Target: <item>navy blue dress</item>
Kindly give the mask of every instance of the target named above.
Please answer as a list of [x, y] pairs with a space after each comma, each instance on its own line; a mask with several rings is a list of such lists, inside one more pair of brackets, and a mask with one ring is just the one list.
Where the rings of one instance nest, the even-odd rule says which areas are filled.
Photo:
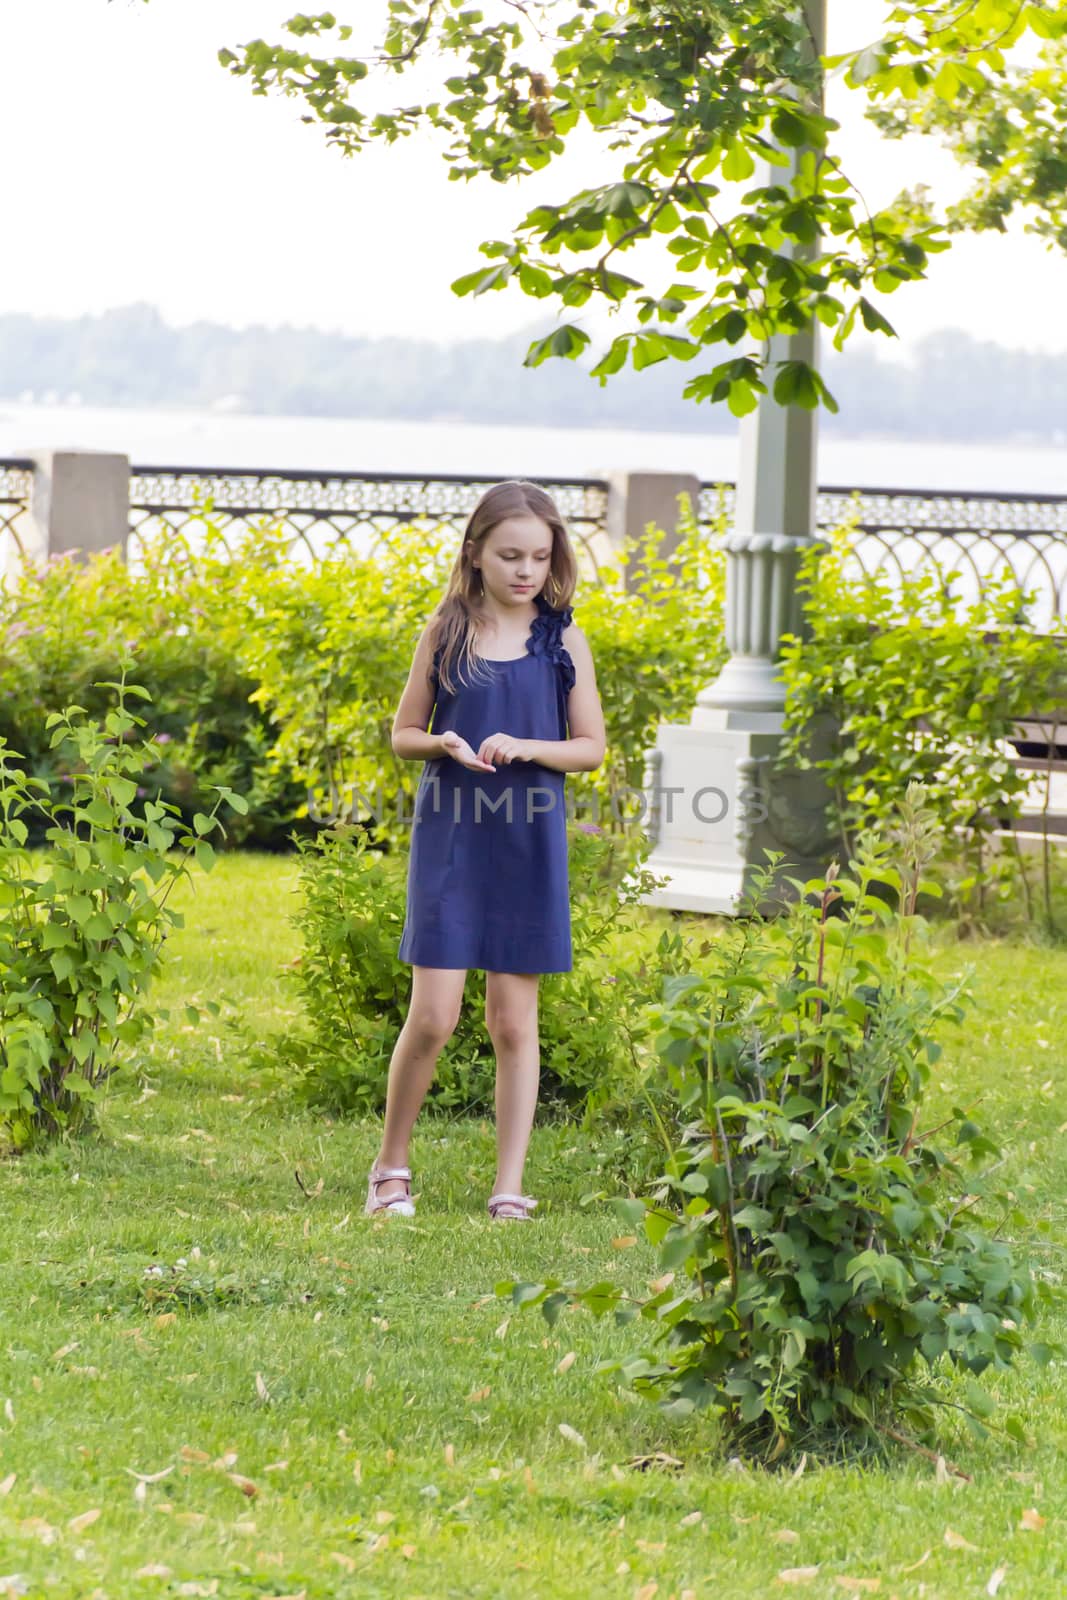
[[[524, 973], [570, 972], [572, 959], [564, 772], [530, 761], [499, 762], [495, 772], [470, 770], [448, 756], [425, 762], [416, 793], [409, 860], [406, 915], [398, 956], [402, 962], [429, 967]], [[434, 655], [435, 698], [431, 726], [435, 734], [456, 730], [476, 752], [485, 737], [499, 731], [521, 739], [562, 740], [568, 737], [567, 698], [575, 680], [575, 667], [560, 635], [572, 619], [572, 609], [554, 610], [539, 593], [524, 656], [505, 661], [479, 661], [487, 681], [459, 682], [451, 694], [441, 688]]]

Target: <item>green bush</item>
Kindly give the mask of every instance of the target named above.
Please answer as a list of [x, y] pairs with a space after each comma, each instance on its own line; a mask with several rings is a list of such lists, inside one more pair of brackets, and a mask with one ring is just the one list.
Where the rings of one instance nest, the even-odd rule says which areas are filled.
[[[779, 759], [789, 765], [818, 768], [826, 774], [844, 852], [849, 855], [861, 830], [887, 824], [909, 782], [918, 781], [940, 824], [940, 847], [931, 874], [947, 893], [947, 908], [967, 926], [984, 926], [992, 902], [1006, 905], [1021, 900], [1029, 918], [1037, 892], [1016, 840], [999, 849], [995, 831], [1019, 812], [1031, 774], [1015, 769], [1008, 740], [1020, 718], [1063, 703], [1067, 695], [1067, 656], [1062, 638], [1038, 635], [1026, 619], [1023, 593], [1006, 579], [986, 581], [981, 599], [963, 608], [952, 596], [950, 573], [944, 580], [927, 570], [904, 574], [894, 583], [883, 573], [857, 579], [845, 578], [850, 531], [845, 527], [805, 558], [800, 579], [809, 638], [786, 638], [781, 668], [787, 689], [787, 734]], [[813, 761], [808, 746], [808, 729], [830, 725], [830, 754]], [[1044, 921], [1053, 923], [1051, 865], [1046, 851], [1042, 884]]]
[[[937, 890], [924, 876], [941, 823], [911, 785], [897, 836], [882, 843], [865, 834], [847, 876], [830, 867], [775, 921], [749, 917], [725, 929], [704, 960], [667, 978], [657, 1012], [659, 1069], [677, 1108], [667, 1134], [668, 1160], [653, 1193], [617, 1202], [621, 1213], [658, 1247], [660, 1274], [650, 1295], [630, 1299], [613, 1283], [500, 1283], [517, 1304], [540, 1304], [551, 1323], [568, 1302], [651, 1323], [656, 1350], [601, 1364], [678, 1416], [701, 1407], [719, 1414], [732, 1446], [774, 1460], [790, 1447], [851, 1438], [880, 1441], [903, 1425], [933, 1441], [937, 1403], [948, 1396], [916, 1369], [951, 1365], [965, 1375], [962, 1406], [978, 1430], [994, 1406], [974, 1378], [1009, 1364], [1024, 1346], [1023, 1324], [1035, 1316], [1041, 1292], [1001, 1231], [1026, 1224], [1008, 1196], [995, 1194], [979, 1167], [995, 1148], [961, 1107], [939, 1128], [925, 1128], [921, 1107], [941, 1025], [964, 1019], [967, 991], [937, 984], [923, 958], [924, 920], [915, 910], [918, 893]], [[750, 912], [781, 858], [774, 855], [750, 892]], [[871, 888], [877, 882], [900, 895], [899, 915]]]
[[[301, 955], [285, 970], [302, 1001], [306, 1027], [248, 1047], [249, 1057], [269, 1072], [277, 1085], [307, 1103], [340, 1113], [375, 1113], [384, 1108], [390, 1057], [408, 1010], [412, 967], [396, 959], [405, 916], [407, 859], [372, 849], [362, 833], [344, 822], [297, 846], [302, 858], [294, 923], [301, 935]], [[650, 846], [643, 834], [612, 835], [590, 823], [569, 822], [573, 971], [542, 976], [540, 984], [541, 1103], [562, 1115], [599, 1114], [603, 1119], [629, 1112], [647, 1038], [641, 1015], [648, 992], [656, 992], [661, 962], [643, 929], [638, 896], [656, 880], [640, 865]], [[485, 973], [474, 969], [468, 975], [460, 1021], [440, 1058], [426, 1104], [441, 1111], [492, 1111], [496, 1063], [484, 1023]], [[641, 956], [643, 980], [632, 982], [624, 965]]]
[[[143, 572], [131, 573], [117, 548], [92, 555], [83, 565], [63, 554], [39, 571], [27, 566], [19, 587], [0, 591], [0, 736], [20, 755], [25, 773], [48, 784], [70, 782], [66, 748], [53, 748], [45, 733], [44, 713], [71, 703], [83, 706], [90, 717], [103, 717], [109, 699], [99, 683], [116, 677], [118, 658], [126, 651], [135, 657], [138, 678], [152, 700], [156, 746], [146, 773], [187, 826], [221, 786], [242, 793], [248, 810], [234, 818], [223, 847], [271, 845], [283, 825], [291, 825], [305, 799], [305, 790], [270, 757], [279, 729], [253, 698], [259, 685], [244, 659], [241, 642], [251, 630], [250, 597], [255, 587], [253, 551], [231, 562], [217, 533], [206, 527], [204, 554], [194, 561], [172, 534], [146, 543]], [[40, 820], [30, 819], [30, 843], [43, 843]]]
[[[206, 836], [222, 825], [215, 814], [223, 799], [240, 814], [245, 800], [222, 787], [211, 813], [193, 815], [194, 832], [178, 834], [173, 807], [158, 799], [136, 803], [148, 791], [138, 783], [154, 750], [151, 740], [124, 742], [145, 720], [126, 709], [126, 696], [149, 697], [143, 686], [125, 683], [131, 657], [123, 657], [121, 681], [92, 685], [100, 691], [117, 691], [117, 707], [107, 711], [102, 727], [75, 704], [45, 717], [51, 747], [71, 773], [72, 800], [53, 800], [48, 784], [19, 772], [0, 737], [0, 1127], [0, 1136], [18, 1150], [89, 1126], [98, 1092], [157, 1018], [145, 1003], [169, 928], [182, 925], [182, 917], [164, 904], [174, 880], [189, 873], [190, 854], [208, 871], [215, 856]], [[30, 815], [44, 818], [49, 851], [43, 877], [34, 876], [27, 847]], [[186, 853], [176, 861], [169, 853], [176, 841]], [[190, 1020], [199, 1020], [196, 1007], [186, 1007]]]
[[591, 645], [607, 731], [606, 760], [594, 773], [575, 774], [571, 780], [578, 807], [613, 832], [627, 832], [632, 810], [620, 798], [613, 807], [612, 796], [643, 787], [645, 751], [655, 744], [659, 722], [688, 722], [699, 691], [717, 676], [726, 659], [724, 624], [726, 514], [722, 501], [710, 533], [698, 524], [689, 496], [679, 496], [678, 539], [668, 555], [660, 554], [666, 533], [650, 522], [641, 537], [627, 540], [612, 563], [599, 567], [595, 582], [584, 584], [575, 601], [576, 616]]
[[[267, 521], [223, 536], [206, 505], [199, 518], [197, 550], [169, 529], [143, 539], [141, 570], [131, 573], [117, 549], [90, 556], [84, 565], [64, 555], [0, 595], [0, 735], [24, 755], [28, 774], [50, 781], [70, 777], [41, 734], [42, 713], [73, 701], [99, 717], [105, 705], [93, 684], [114, 677], [116, 657], [124, 647], [136, 655], [139, 677], [153, 698], [158, 746], [151, 779], [187, 823], [222, 784], [243, 794], [249, 807], [228, 832], [228, 846], [287, 848], [293, 833], [313, 837], [319, 817], [343, 810], [388, 849], [404, 846], [403, 825], [376, 803], [380, 793], [403, 815], [412, 808], [420, 766], [394, 756], [390, 731], [419, 630], [443, 589], [457, 540], [452, 526], [392, 528], [366, 553], [336, 543], [307, 566], [293, 558], [290, 532]], [[722, 665], [723, 551], [701, 533], [683, 496], [680, 543], [668, 558], [658, 555], [665, 534], [652, 525], [620, 550], [615, 563], [598, 568], [587, 559], [574, 609], [594, 651], [608, 732], [608, 759], [601, 771], [571, 777], [575, 801], [611, 832], [625, 832], [632, 805], [611, 803], [612, 791], [642, 785], [644, 749], [654, 741], [657, 722], [687, 716], [697, 691]]]

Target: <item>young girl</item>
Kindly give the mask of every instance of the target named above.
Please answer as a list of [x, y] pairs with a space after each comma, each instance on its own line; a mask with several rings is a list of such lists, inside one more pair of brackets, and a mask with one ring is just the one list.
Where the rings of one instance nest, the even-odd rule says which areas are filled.
[[410, 1008], [391, 1058], [382, 1144], [369, 1176], [366, 1211], [414, 1215], [407, 1146], [439, 1055], [457, 1025], [468, 968], [486, 970], [486, 1023], [496, 1054], [497, 1171], [487, 1209], [493, 1218], [527, 1220], [537, 1201], [520, 1191], [539, 1087], [538, 975], [572, 968], [564, 782], [566, 772], [595, 770], [605, 758], [605, 728], [589, 644], [571, 614], [578, 565], [563, 521], [551, 497], [529, 481], [506, 481], [485, 491], [470, 518], [444, 594], [420, 635], [392, 728], [392, 748], [400, 758], [424, 760], [416, 795], [409, 862], [406, 918], [398, 955], [414, 967]]

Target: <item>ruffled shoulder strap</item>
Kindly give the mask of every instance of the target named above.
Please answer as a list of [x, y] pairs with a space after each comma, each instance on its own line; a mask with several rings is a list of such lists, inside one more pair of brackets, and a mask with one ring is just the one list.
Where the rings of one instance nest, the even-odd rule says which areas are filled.
[[539, 594], [536, 599], [539, 614], [532, 623], [526, 646], [529, 653], [546, 657], [556, 663], [560, 671], [565, 692], [569, 693], [576, 680], [576, 673], [572, 659], [562, 642], [562, 632], [573, 620], [573, 608], [569, 605], [559, 609], [551, 607]]

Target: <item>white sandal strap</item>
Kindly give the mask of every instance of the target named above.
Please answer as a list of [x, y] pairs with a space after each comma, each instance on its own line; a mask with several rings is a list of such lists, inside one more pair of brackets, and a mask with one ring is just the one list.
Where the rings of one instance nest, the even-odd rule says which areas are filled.
[[411, 1171], [409, 1167], [393, 1167], [391, 1168], [375, 1168], [372, 1172], [372, 1179], [375, 1183], [394, 1178], [411, 1179]]
[[492, 1207], [498, 1204], [508, 1203], [517, 1205], [525, 1209], [534, 1209], [539, 1202], [531, 1197], [517, 1194], [499, 1193], [490, 1197], [488, 1204]]

